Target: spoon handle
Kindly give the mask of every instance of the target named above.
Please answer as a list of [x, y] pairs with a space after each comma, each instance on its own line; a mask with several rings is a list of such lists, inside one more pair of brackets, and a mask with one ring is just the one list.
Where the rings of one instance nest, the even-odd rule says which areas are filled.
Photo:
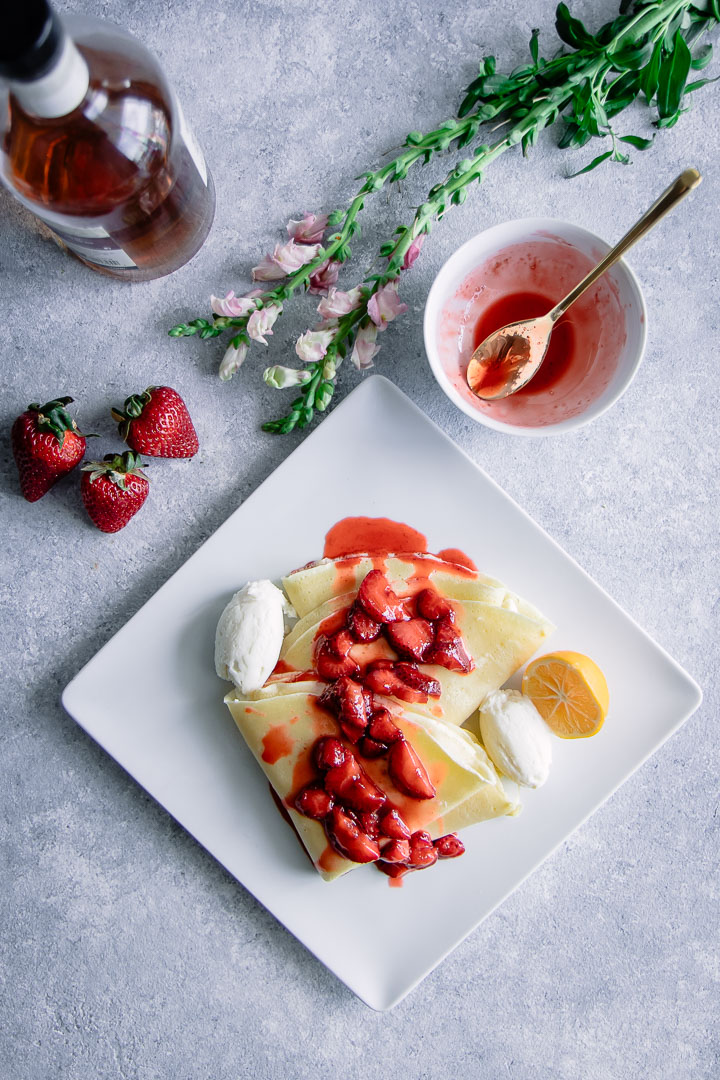
[[551, 310], [547, 317], [556, 322], [575, 301], [610, 267], [620, 259], [627, 250], [649, 231], [695, 187], [699, 184], [702, 178], [699, 172], [692, 167], [682, 173], [652, 205], [625, 235], [570, 293]]

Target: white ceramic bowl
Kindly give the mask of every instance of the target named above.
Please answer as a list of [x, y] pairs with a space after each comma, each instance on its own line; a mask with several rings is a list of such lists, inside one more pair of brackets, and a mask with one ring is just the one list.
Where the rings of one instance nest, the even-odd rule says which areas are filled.
[[447, 260], [436, 277], [426, 301], [424, 321], [424, 337], [426, 353], [435, 378], [449, 399], [472, 419], [497, 430], [513, 434], [534, 436], [558, 434], [578, 428], [605, 412], [627, 389], [642, 360], [647, 336], [647, 313], [639, 283], [629, 266], [621, 260], [606, 274], [625, 324], [625, 339], [619, 350], [617, 362], [606, 386], [573, 415], [554, 422], [523, 426], [493, 417], [473, 404], [472, 395], [461, 393], [448, 372], [448, 345], [441, 346], [439, 333], [443, 312], [469, 274], [510, 246], [554, 237], [576, 249], [596, 264], [611, 246], [588, 230], [569, 222], [551, 218], [524, 218], [494, 226], [470, 239]]

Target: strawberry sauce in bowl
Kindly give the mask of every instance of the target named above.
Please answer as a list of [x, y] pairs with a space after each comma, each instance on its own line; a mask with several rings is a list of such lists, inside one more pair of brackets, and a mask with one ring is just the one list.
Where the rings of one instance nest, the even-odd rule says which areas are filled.
[[523, 219], [493, 227], [473, 238], [453, 254], [438, 273], [427, 300], [424, 327], [426, 352], [436, 379], [451, 401], [475, 420], [495, 429], [520, 435], [559, 434], [588, 422], [611, 406], [628, 386], [642, 359], [646, 337], [646, 311], [639, 283], [629, 268], [622, 260], [585, 293], [555, 326], [543, 366], [527, 386], [509, 398], [483, 402], [469, 390], [465, 374], [474, 349], [491, 333], [510, 322], [546, 314], [607, 252], [609, 245], [583, 228], [557, 219]]

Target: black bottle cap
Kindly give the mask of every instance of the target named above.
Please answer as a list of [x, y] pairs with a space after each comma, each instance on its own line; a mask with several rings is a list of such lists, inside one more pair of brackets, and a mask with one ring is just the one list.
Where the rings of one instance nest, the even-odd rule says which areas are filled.
[[64, 34], [61, 23], [46, 0], [12, 0], [0, 17], [0, 75], [6, 79], [21, 81], [32, 81], [41, 77], [53, 67], [62, 45]]

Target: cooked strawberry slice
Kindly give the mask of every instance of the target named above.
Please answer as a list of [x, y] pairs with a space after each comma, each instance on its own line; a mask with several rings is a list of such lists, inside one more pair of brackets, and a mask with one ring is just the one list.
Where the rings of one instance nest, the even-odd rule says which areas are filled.
[[421, 869], [426, 868], [434, 864], [438, 858], [438, 854], [428, 833], [424, 831], [416, 831], [412, 836], [409, 843], [410, 849], [410, 866], [414, 869]]
[[433, 644], [435, 635], [431, 624], [423, 618], [415, 618], [405, 621], [398, 621], [388, 624], [385, 628], [386, 635], [391, 645], [401, 657], [422, 661]]
[[410, 862], [411, 854], [410, 841], [407, 839], [393, 839], [381, 849], [380, 857], [384, 862], [393, 863], [401, 863], [406, 864]]
[[345, 793], [350, 787], [354, 780], [360, 777], [361, 769], [359, 764], [352, 753], [346, 751], [345, 760], [339, 765], [331, 767], [327, 772], [324, 781], [326, 790], [340, 799], [344, 799]]
[[463, 843], [456, 834], [448, 834], [439, 838], [434, 841], [434, 846], [437, 851], [440, 858], [454, 858], [462, 855], [465, 851], [465, 847]]
[[434, 589], [429, 588], [422, 591], [417, 597], [417, 607], [420, 614], [426, 619], [431, 621], [435, 621], [442, 618], [448, 618], [454, 621], [455, 615], [451, 603]]
[[388, 759], [388, 767], [391, 778], [397, 788], [405, 794], [417, 799], [429, 799], [437, 795], [423, 764], [415, 751], [406, 740], [394, 743], [389, 752]]
[[400, 740], [404, 737], [402, 732], [392, 721], [389, 711], [384, 708], [379, 708], [371, 714], [368, 730], [368, 734], [370, 738], [382, 743], [389, 744]]
[[465, 649], [461, 634], [451, 620], [447, 617], [439, 620], [436, 624], [435, 642], [427, 657], [428, 662], [440, 665], [452, 671], [467, 673], [474, 669], [474, 662]]
[[337, 693], [335, 683], [330, 683], [323, 691], [317, 699], [317, 704], [331, 713], [335, 716], [338, 716], [340, 711], [340, 702]]
[[386, 576], [379, 570], [372, 570], [366, 576], [361, 583], [357, 596], [357, 602], [364, 611], [374, 620], [384, 624], [407, 618], [404, 606], [400, 599], [390, 588]]
[[324, 679], [335, 680], [345, 676], [356, 675], [359, 671], [358, 665], [348, 656], [340, 658], [333, 654], [327, 640], [323, 640], [319, 646], [316, 655], [316, 666], [318, 674]]
[[341, 766], [345, 761], [347, 756], [347, 752], [339, 739], [332, 737], [322, 737], [315, 743], [313, 754], [316, 766], [323, 771]]
[[374, 812], [380, 809], [386, 803], [386, 795], [373, 782], [363, 770], [360, 776], [344, 787], [342, 798], [343, 802], [355, 810], [363, 812]]
[[339, 766], [329, 769], [324, 780], [326, 790], [354, 810], [374, 812], [384, 805], [386, 798], [383, 792], [376, 786], [351, 753], [347, 752], [345, 761]]
[[377, 868], [391, 878], [400, 878], [410, 872], [410, 868], [404, 864], [400, 863], [392, 863], [379, 861], [375, 864]]
[[378, 843], [371, 837], [367, 835], [353, 819], [336, 806], [331, 812], [325, 823], [326, 832], [331, 843], [340, 854], [354, 862], [361, 863], [373, 862], [379, 859], [380, 851]]
[[411, 688], [400, 676], [396, 670], [397, 664], [391, 661], [380, 660], [372, 662], [369, 666], [363, 678], [366, 687], [374, 692], [396, 697], [409, 703], [427, 703], [427, 694]]
[[343, 658], [347, 656], [354, 643], [354, 639], [348, 629], [343, 628], [330, 636], [326, 641], [332, 653], [339, 658]]
[[347, 620], [348, 627], [355, 641], [363, 643], [370, 643], [378, 638], [382, 629], [382, 624], [372, 618], [355, 603], [350, 609]]
[[322, 788], [315, 785], [309, 785], [300, 791], [295, 800], [294, 806], [301, 814], [321, 821], [330, 811], [335, 803], [332, 796]]
[[362, 685], [349, 677], [345, 676], [338, 679], [335, 688], [340, 704], [340, 718], [357, 729], [364, 730], [368, 721], [364, 689]]
[[360, 826], [365, 833], [373, 839], [378, 839], [379, 833], [378, 817], [376, 813], [372, 812], [364, 812], [359, 815], [359, 822]]
[[406, 662], [395, 662], [394, 667], [395, 672], [410, 688], [423, 694], [426, 700], [428, 696], [437, 698], [441, 696], [441, 685], [437, 680], [421, 672], [415, 664]]
[[409, 829], [398, 811], [393, 808], [388, 810], [381, 815], [379, 822], [380, 830], [384, 836], [400, 840], [408, 840], [411, 834]]
[[371, 759], [377, 758], [385, 754], [388, 749], [388, 744], [380, 742], [366, 736], [359, 739], [358, 748], [359, 752], [365, 757]]

